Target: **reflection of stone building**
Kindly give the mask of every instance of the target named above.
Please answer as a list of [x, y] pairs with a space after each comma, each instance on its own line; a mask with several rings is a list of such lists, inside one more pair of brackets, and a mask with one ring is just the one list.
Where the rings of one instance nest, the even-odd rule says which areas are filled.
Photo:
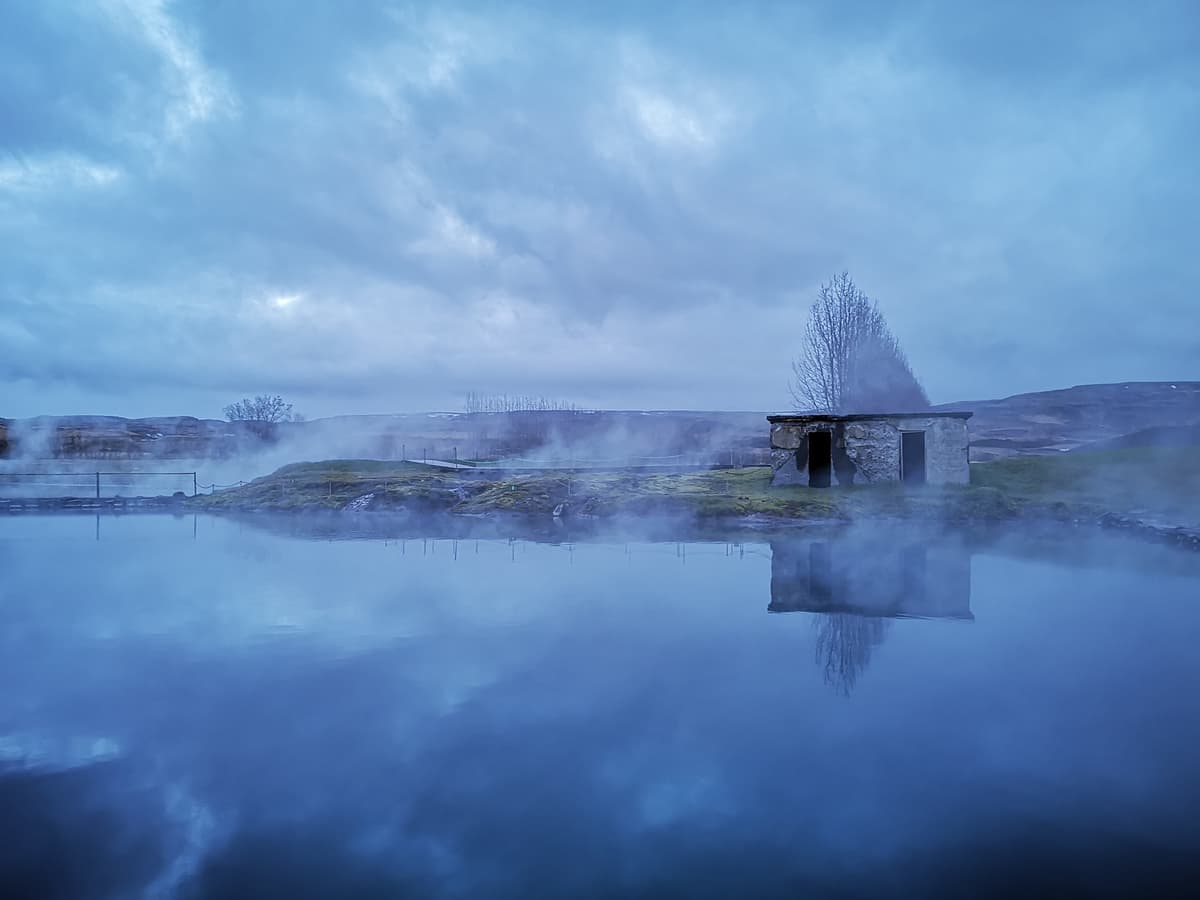
[[865, 540], [813, 541], [772, 541], [772, 569], [769, 612], [814, 612], [815, 656], [827, 684], [848, 696], [869, 663], [873, 652], [886, 638], [892, 619], [904, 617], [974, 619], [970, 609], [970, 558], [963, 546], [896, 542], [892, 533]]
[[891, 533], [877, 539], [836, 541], [772, 541], [771, 612], [805, 611], [816, 613], [848, 613], [871, 617], [906, 617], [974, 619], [970, 609], [970, 557], [963, 547], [952, 544], [897, 543]]
[[940, 484], [969, 482], [967, 421], [971, 412], [925, 412], [870, 415], [769, 415], [773, 484], [796, 484], [817, 487], [893, 481]]

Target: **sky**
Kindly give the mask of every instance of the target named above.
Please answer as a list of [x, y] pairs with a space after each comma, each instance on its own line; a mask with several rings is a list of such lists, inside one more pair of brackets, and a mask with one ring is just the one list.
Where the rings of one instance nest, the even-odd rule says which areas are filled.
[[307, 415], [461, 409], [466, 391], [537, 394], [591, 408], [784, 409], [791, 361], [818, 285], [844, 269], [880, 306], [935, 403], [1097, 382], [1200, 379], [1200, 150], [1200, 6], [1193, 2], [989, 3], [930, 2], [462, 4], [3, 0], [0, 4], [0, 414], [220, 415], [222, 406], [248, 394], [280, 393]]

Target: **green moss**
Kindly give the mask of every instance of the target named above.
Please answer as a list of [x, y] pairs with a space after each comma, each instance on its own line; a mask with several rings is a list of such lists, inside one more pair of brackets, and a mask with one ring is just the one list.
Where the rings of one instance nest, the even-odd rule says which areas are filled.
[[415, 463], [387, 462], [367, 460], [332, 460], [320, 462], [291, 464], [240, 487], [194, 498], [195, 505], [212, 509], [263, 509], [267, 510], [340, 509], [355, 499], [369, 493], [381, 494], [386, 498], [420, 498], [444, 491], [449, 478], [443, 471]]
[[437, 469], [420, 464], [361, 460], [331, 460], [291, 465], [239, 488], [195, 499], [196, 505], [216, 509], [341, 509], [363, 494], [376, 493], [374, 508], [415, 508], [477, 514], [493, 512], [546, 515], [565, 502], [570, 515], [685, 515], [707, 518], [763, 516], [783, 519], [846, 520], [881, 517], [934, 519], [958, 522], [1003, 520], [1026, 515], [1063, 518], [1095, 517], [1104, 512], [1133, 513], [1148, 511], [1183, 522], [1196, 520], [1195, 497], [1200, 496], [1200, 450], [1124, 450], [1111, 453], [1019, 458], [971, 466], [971, 485], [910, 489], [897, 483], [816, 490], [799, 486], [770, 486], [770, 471], [764, 467], [671, 474], [628, 472], [563, 473], [553, 472], [512, 475], [488, 482], [476, 473]]
[[1099, 510], [1157, 516], [1182, 521], [1194, 521], [1199, 514], [1195, 498], [1200, 497], [1200, 448], [1180, 448], [1160, 449], [1133, 448], [1105, 452], [1019, 457], [971, 466], [972, 486], [999, 491], [1018, 505], [1063, 510], [1072, 508], [1084, 512]]

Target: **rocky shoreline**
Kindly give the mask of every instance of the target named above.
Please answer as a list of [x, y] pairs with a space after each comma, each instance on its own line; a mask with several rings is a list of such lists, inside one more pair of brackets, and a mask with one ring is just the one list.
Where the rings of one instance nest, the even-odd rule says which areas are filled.
[[80, 498], [76, 497], [0, 498], [0, 513], [20, 514], [26, 513], [85, 512], [101, 512], [185, 510], [188, 499], [185, 495], [169, 496]]
[[1125, 516], [1114, 513], [1105, 513], [1099, 519], [1097, 523], [1102, 530], [1119, 532], [1142, 539], [1200, 552], [1200, 529], [1163, 525], [1149, 522], [1129, 516]]

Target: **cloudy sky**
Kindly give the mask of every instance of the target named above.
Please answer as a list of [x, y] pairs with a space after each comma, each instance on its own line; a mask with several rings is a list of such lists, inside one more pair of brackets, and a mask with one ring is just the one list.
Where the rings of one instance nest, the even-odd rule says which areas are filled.
[[460, 408], [466, 390], [539, 393], [593, 407], [784, 408], [790, 359], [818, 284], [844, 268], [879, 302], [935, 401], [995, 396], [1085, 382], [1200, 378], [1200, 7], [1193, 2], [925, 3], [600, 4], [548, 2], [542, 5], [110, 0], [70, 3], [0, 1], [0, 413], [220, 414], [222, 405], [245, 394], [279, 391], [310, 415]]

